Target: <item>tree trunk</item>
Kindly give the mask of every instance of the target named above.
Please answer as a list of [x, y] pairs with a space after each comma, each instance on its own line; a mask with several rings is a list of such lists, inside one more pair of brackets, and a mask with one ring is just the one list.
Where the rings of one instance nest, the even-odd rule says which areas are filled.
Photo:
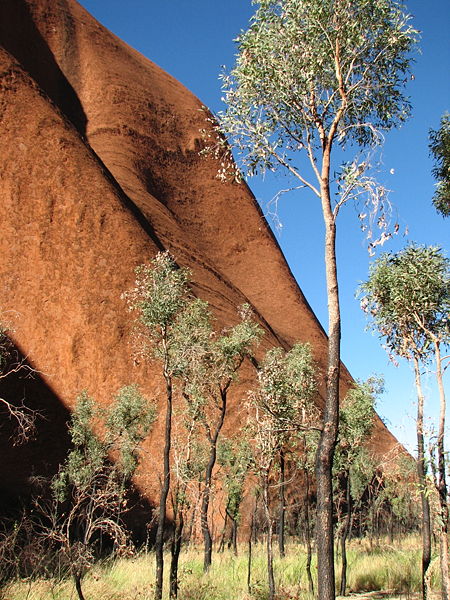
[[228, 504], [225, 511], [224, 525], [222, 531], [220, 543], [217, 551], [218, 553], [222, 553], [224, 551], [225, 543], [226, 532], [227, 528], [228, 514]]
[[177, 517], [175, 517], [176, 521], [173, 533], [171, 548], [170, 586], [170, 598], [176, 598], [178, 594], [178, 568], [180, 552], [181, 550], [182, 534], [184, 526], [184, 520], [183, 507], [179, 508]]
[[307, 552], [306, 569], [308, 580], [309, 592], [312, 596], [314, 593], [314, 584], [311, 571], [312, 552], [311, 537], [310, 519], [309, 504], [309, 475], [307, 470], [305, 470], [306, 491], [305, 500], [305, 536]]
[[194, 531], [196, 520], [198, 508], [201, 500], [201, 483], [199, 480], [198, 484], [197, 493], [198, 495], [192, 510], [187, 538], [187, 543], [189, 546], [192, 544], [192, 540], [194, 536]]
[[439, 341], [435, 340], [436, 372], [439, 393], [440, 405], [439, 426], [437, 447], [438, 459], [438, 490], [440, 506], [439, 540], [440, 550], [441, 590], [441, 594], [442, 600], [449, 600], [449, 579], [448, 556], [448, 528], [449, 514], [447, 498], [446, 471], [446, 464], [444, 440], [445, 428], [446, 404], [446, 399], [442, 376], [442, 364]]
[[213, 469], [216, 462], [217, 448], [217, 443], [224, 421], [226, 411], [227, 399], [227, 391], [228, 385], [220, 391], [221, 399], [220, 415], [213, 436], [209, 435], [210, 449], [210, 455], [205, 473], [204, 487], [203, 491], [201, 509], [201, 526], [204, 543], [204, 560], [203, 571], [207, 572], [211, 566], [212, 558], [212, 537], [208, 522], [208, 516], [211, 493], [212, 477]]
[[347, 511], [345, 523], [342, 533], [341, 540], [341, 549], [342, 567], [341, 574], [340, 595], [345, 597], [346, 593], [346, 585], [347, 567], [346, 544], [347, 539], [350, 531], [351, 517], [352, 514], [350, 480], [350, 475], [347, 471], [346, 478], [346, 497]]
[[233, 550], [234, 555], [236, 556], [238, 555], [237, 544], [237, 520], [233, 516], [229, 515], [229, 517], [231, 521], [231, 546]]
[[155, 543], [156, 573], [155, 586], [155, 600], [162, 600], [163, 580], [164, 558], [163, 552], [164, 548], [164, 539], [167, 499], [170, 486], [170, 460], [171, 438], [172, 404], [172, 381], [167, 369], [167, 363], [166, 361], [164, 372], [166, 383], [166, 398], [167, 400], [165, 426], [165, 442], [163, 454], [163, 482], [160, 499], [158, 522]]
[[248, 540], [248, 557], [247, 580], [247, 587], [249, 595], [251, 595], [251, 579], [252, 557], [252, 547], [253, 533], [255, 517], [256, 509], [256, 500], [255, 502], [255, 506], [251, 516], [250, 528]]
[[269, 590], [268, 600], [274, 600], [275, 596], [275, 583], [273, 565], [273, 549], [272, 544], [273, 528], [269, 505], [268, 489], [269, 485], [268, 476], [268, 470], [263, 477], [263, 498], [264, 508], [267, 525], [267, 566]]
[[85, 600], [82, 590], [81, 584], [82, 576], [78, 571], [74, 571], [76, 572], [73, 572], [73, 576], [76, 590], [79, 600]]
[[321, 192], [322, 206], [325, 228], [325, 260], [329, 322], [328, 333], [328, 358], [326, 384], [326, 395], [322, 423], [322, 428], [316, 455], [317, 514], [316, 523], [316, 536], [318, 579], [318, 600], [335, 600], [335, 581], [333, 535], [332, 465], [338, 430], [339, 407], [340, 346], [341, 326], [335, 245], [336, 237], [336, 226], [331, 207], [329, 188], [329, 155], [331, 146], [325, 154], [322, 170]]
[[428, 594], [428, 587], [427, 573], [431, 558], [431, 524], [430, 509], [426, 487], [426, 474], [424, 444], [423, 425], [423, 411], [424, 399], [422, 390], [420, 372], [418, 359], [414, 357], [414, 362], [415, 380], [418, 398], [417, 418], [416, 427], [418, 451], [417, 466], [418, 479], [421, 490], [422, 516], [422, 590], [423, 600], [427, 600]]
[[[342, 521], [343, 508], [342, 507], [344, 501], [342, 497], [342, 493], [339, 489], [338, 497], [334, 505], [334, 509], [333, 514], [334, 522], [339, 525]], [[335, 534], [335, 561], [339, 558], [340, 547], [341, 543], [341, 531], [338, 525], [338, 530], [334, 532]], [[339, 488], [343, 487], [342, 486], [342, 481], [339, 481]]]
[[216, 450], [215, 446], [211, 446], [211, 454], [208, 463], [205, 475], [205, 481], [202, 498], [201, 511], [201, 526], [204, 544], [204, 558], [203, 571], [207, 572], [210, 567], [212, 559], [212, 538], [208, 522], [208, 517], [210, 497], [211, 491], [212, 473], [216, 458]]
[[283, 559], [285, 556], [285, 514], [286, 510], [285, 501], [285, 465], [284, 452], [282, 448], [280, 451], [280, 470], [279, 493], [279, 510], [278, 533], [278, 542], [280, 555]]
[[394, 543], [394, 515], [391, 507], [389, 515], [389, 525], [388, 523], [389, 531], [389, 543], [392, 544]]

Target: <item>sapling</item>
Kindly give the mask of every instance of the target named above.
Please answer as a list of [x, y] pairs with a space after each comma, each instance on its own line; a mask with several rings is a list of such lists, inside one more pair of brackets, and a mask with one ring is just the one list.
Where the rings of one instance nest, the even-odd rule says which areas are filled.
[[269, 489], [275, 466], [284, 448], [288, 448], [300, 434], [317, 424], [317, 411], [314, 407], [313, 399], [316, 392], [316, 369], [312, 356], [310, 346], [306, 344], [296, 344], [288, 353], [280, 348], [274, 348], [268, 351], [258, 369], [258, 387], [251, 396], [248, 430], [252, 441], [253, 455], [253, 467], [260, 483], [267, 528], [267, 563], [269, 600], [273, 600], [276, 594], [273, 564], [273, 550], [272, 546], [273, 526]]
[[[113, 542], [115, 554], [128, 552], [130, 539], [129, 533], [122, 519], [123, 513], [127, 512], [127, 492], [138, 464], [140, 445], [149, 432], [156, 415], [154, 406], [146, 401], [136, 386], [128, 386], [119, 390], [114, 402], [104, 413], [84, 391], [79, 396], [68, 427], [73, 446], [51, 485], [53, 498], [49, 504], [37, 504], [37, 508], [51, 524], [42, 528], [44, 536], [52, 542], [58, 544], [70, 567], [79, 600], [84, 600], [82, 589], [82, 579], [95, 558], [95, 547], [99, 537], [105, 537]], [[104, 438], [100, 437], [98, 427], [102, 420], [106, 431]]]

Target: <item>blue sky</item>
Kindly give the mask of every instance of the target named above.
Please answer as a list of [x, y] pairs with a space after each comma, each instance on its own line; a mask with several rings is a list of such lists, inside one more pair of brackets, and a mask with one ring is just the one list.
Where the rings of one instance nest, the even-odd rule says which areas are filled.
[[[450, 5], [447, 0], [411, 0], [406, 3], [408, 12], [413, 15], [413, 25], [421, 31], [420, 53], [413, 68], [415, 78], [407, 88], [413, 107], [412, 117], [404, 127], [388, 135], [383, 149], [381, 179], [392, 192], [390, 196], [402, 231], [409, 229], [408, 237], [400, 235], [383, 247], [383, 251], [396, 251], [409, 240], [425, 244], [440, 245], [450, 257], [450, 217], [446, 220], [436, 213], [431, 203], [434, 187], [431, 171], [433, 165], [428, 153], [428, 130], [439, 126], [440, 115], [450, 110]], [[250, 0], [166, 0], [160, 3], [143, 0], [81, 0], [81, 4], [114, 33], [178, 79], [214, 111], [223, 109], [218, 75], [223, 65], [233, 67], [235, 48], [233, 40], [246, 26], [255, 9]], [[390, 363], [377, 338], [365, 331], [365, 319], [354, 296], [358, 283], [367, 278], [370, 259], [354, 208], [348, 205], [341, 214], [338, 226], [338, 256], [343, 328], [342, 339], [342, 358], [354, 377], [364, 379], [375, 373], [385, 375], [386, 391], [379, 401], [378, 410], [396, 436], [413, 451], [415, 441], [414, 427], [415, 399], [412, 373], [408, 365], [402, 364], [397, 368]], [[279, 206], [279, 217], [283, 226], [277, 237], [292, 271], [316, 314], [326, 329], [327, 325], [326, 293], [323, 260], [323, 228], [320, 207], [307, 192], [302, 191], [283, 196]], [[264, 179], [250, 179], [249, 184], [264, 210], [279, 188], [287, 187], [281, 175]], [[432, 377], [425, 381], [425, 389], [428, 393], [427, 408], [430, 415], [436, 416], [436, 401]], [[445, 384], [450, 393], [448, 373]]]

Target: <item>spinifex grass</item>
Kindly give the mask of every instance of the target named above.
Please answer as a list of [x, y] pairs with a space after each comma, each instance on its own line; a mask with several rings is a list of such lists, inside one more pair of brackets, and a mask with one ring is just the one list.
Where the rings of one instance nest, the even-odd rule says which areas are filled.
[[[214, 554], [212, 567], [206, 575], [202, 573], [203, 557], [202, 550], [194, 548], [182, 552], [179, 571], [180, 581], [179, 600], [264, 600], [267, 596], [267, 577], [265, 569], [265, 546], [259, 543], [254, 549], [250, 594], [247, 588], [247, 557], [243, 547], [237, 558], [229, 551], [219, 554]], [[388, 591], [394, 594], [409, 594], [420, 590], [420, 558], [419, 543], [417, 539], [408, 538], [393, 545], [385, 543], [376, 545], [372, 549], [363, 541], [352, 541], [348, 555], [348, 590], [354, 593], [377, 590]], [[96, 565], [86, 576], [82, 586], [87, 600], [153, 600], [154, 558], [152, 553], [142, 553], [133, 558], [122, 559]], [[308, 599], [306, 574], [305, 570], [306, 556], [303, 546], [296, 544], [289, 544], [285, 559], [275, 558], [275, 569], [279, 600]], [[39, 579], [32, 581], [16, 581], [5, 590], [4, 597], [10, 600], [75, 600], [76, 596], [72, 581], [68, 580], [60, 582]], [[432, 586], [438, 588], [437, 569], [432, 564]], [[164, 598], [168, 598], [168, 590], [164, 589]], [[337, 573], [341, 569], [338, 556]], [[171, 557], [166, 556], [167, 566]], [[315, 575], [315, 563], [311, 568]]]

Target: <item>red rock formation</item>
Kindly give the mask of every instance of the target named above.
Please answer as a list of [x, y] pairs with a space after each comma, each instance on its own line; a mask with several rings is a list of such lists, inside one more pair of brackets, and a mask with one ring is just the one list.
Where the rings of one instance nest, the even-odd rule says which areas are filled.
[[[244, 184], [218, 182], [216, 160], [199, 156], [201, 129], [207, 126], [201, 104], [186, 88], [100, 25], [74, 0], [2, 0], [0, 7], [0, 118], [2, 138], [1, 169], [2, 192], [1, 221], [0, 308], [14, 326], [14, 341], [40, 373], [43, 386], [66, 407], [71, 407], [77, 394], [84, 388], [102, 405], [124, 384], [136, 381], [149, 396], [158, 396], [160, 382], [149, 365], [132, 363], [130, 333], [132, 323], [120, 294], [132, 285], [135, 265], [149, 261], [159, 249], [168, 248], [180, 263], [192, 268], [195, 292], [210, 302], [220, 326], [236, 322], [236, 306], [248, 300], [267, 332], [262, 347], [278, 344], [288, 347], [296, 340], [311, 342], [318, 363], [324, 371], [327, 338], [299, 288], [249, 188]], [[373, 442], [378, 451], [386, 450], [398, 443], [378, 420]], [[234, 395], [228, 427], [233, 427], [233, 411], [253, 374], [248, 366]], [[151, 498], [155, 493], [155, 467], [144, 469], [140, 483]], [[149, 443], [153, 457], [159, 457], [161, 428], [157, 428]], [[35, 458], [45, 456], [45, 439], [37, 441]], [[341, 382], [344, 391], [352, 380], [344, 368]]]

